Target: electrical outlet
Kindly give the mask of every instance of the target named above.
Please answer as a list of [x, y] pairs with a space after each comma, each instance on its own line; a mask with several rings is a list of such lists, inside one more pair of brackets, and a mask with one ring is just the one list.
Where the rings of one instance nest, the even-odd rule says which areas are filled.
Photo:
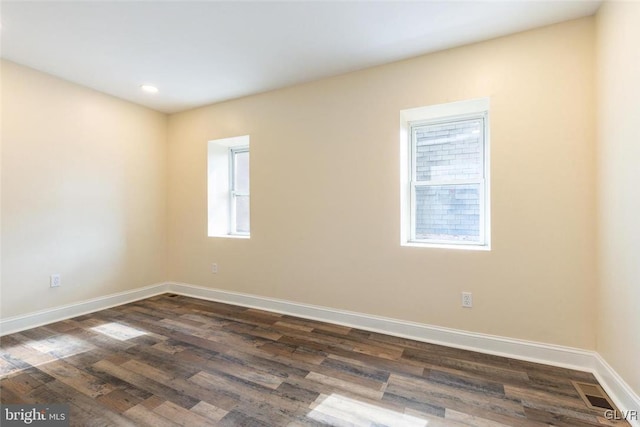
[[60, 274], [52, 274], [50, 277], [50, 287], [59, 287], [61, 284], [61, 278]]
[[462, 307], [469, 308], [471, 308], [473, 304], [472, 295], [472, 293], [470, 292], [462, 292]]
[[211, 266], [211, 271], [213, 274], [217, 274], [218, 272], [218, 267], [217, 263], [213, 263]]

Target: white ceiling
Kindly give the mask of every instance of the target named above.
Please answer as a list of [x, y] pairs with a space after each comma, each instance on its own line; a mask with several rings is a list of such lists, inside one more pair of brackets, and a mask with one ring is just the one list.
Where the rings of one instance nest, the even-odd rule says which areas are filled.
[[[600, 1], [552, 1], [513, 0], [505, 1], [353, 2], [216, 2], [164, 1], [56, 2], [1, 1], [1, 57], [157, 110], [169, 113], [347, 72], [592, 14], [598, 9]], [[152, 95], [142, 92], [139, 87], [143, 83], [155, 84], [161, 92]]]

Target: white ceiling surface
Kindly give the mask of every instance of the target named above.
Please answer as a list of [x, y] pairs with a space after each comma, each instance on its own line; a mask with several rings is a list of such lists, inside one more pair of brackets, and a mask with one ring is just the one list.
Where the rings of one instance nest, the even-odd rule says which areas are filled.
[[[172, 113], [203, 105], [279, 88], [546, 25], [593, 14], [601, 1], [512, 1], [349, 2], [192, 2], [188, 1], [96, 2], [47, 2], [2, 1], [0, 55], [4, 58], [163, 112]], [[142, 92], [139, 87], [143, 83], [155, 84], [161, 92], [153, 95]]]

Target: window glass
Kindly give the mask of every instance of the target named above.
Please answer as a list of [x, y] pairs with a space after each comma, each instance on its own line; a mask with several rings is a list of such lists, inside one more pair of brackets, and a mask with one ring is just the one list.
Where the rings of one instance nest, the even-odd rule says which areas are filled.
[[482, 174], [483, 157], [482, 142], [483, 135], [482, 128], [482, 120], [467, 120], [447, 123], [419, 126], [414, 128], [415, 135], [416, 155], [415, 165], [416, 181], [443, 181], [480, 178]]
[[420, 240], [447, 241], [461, 241], [480, 242], [480, 217], [479, 184], [467, 184], [465, 185], [433, 185], [417, 186], [415, 190], [415, 239]]

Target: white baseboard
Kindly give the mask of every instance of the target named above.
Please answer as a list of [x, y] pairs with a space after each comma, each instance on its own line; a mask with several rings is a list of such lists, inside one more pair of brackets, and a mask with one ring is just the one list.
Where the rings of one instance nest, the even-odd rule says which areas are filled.
[[579, 349], [508, 338], [424, 324], [402, 320], [295, 302], [180, 283], [169, 283], [169, 290], [176, 294], [248, 307], [352, 327], [369, 331], [387, 334], [452, 347], [534, 362], [550, 364], [571, 369], [584, 370], [584, 366], [593, 364], [593, 352]]
[[[594, 374], [600, 383], [621, 411], [640, 411], [640, 398], [605, 360], [597, 352], [574, 348], [471, 332], [331, 308], [266, 297], [180, 283], [168, 282], [149, 286], [24, 315], [0, 320], [0, 336], [109, 308], [168, 292], [191, 297], [248, 307], [351, 327], [426, 342], [554, 366], [590, 372]], [[640, 427], [639, 420], [630, 420], [632, 427]]]
[[43, 310], [23, 315], [6, 318], [0, 320], [0, 336], [44, 325], [98, 311], [161, 294], [166, 293], [168, 286], [165, 282], [144, 287], [78, 302], [50, 309]]
[[595, 353], [595, 366], [593, 372], [601, 386], [603, 387], [609, 396], [621, 411], [636, 411], [635, 419], [629, 420], [630, 424], [634, 427], [640, 427], [640, 398], [623, 379], [606, 361], [600, 354]]
[[[186, 296], [264, 310], [314, 320], [343, 325], [360, 329], [478, 352], [593, 373], [608, 394], [621, 411], [637, 411], [640, 417], [640, 398], [597, 352], [568, 347], [490, 335], [430, 325], [342, 310], [235, 292], [180, 283], [168, 283], [169, 292]], [[632, 426], [640, 427], [638, 420], [629, 420]]]

